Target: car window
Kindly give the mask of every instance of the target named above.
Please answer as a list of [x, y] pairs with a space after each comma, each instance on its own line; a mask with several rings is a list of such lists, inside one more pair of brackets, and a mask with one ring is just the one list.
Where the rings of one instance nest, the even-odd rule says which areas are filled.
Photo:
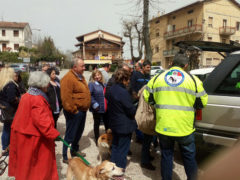
[[240, 64], [238, 64], [233, 70], [220, 85], [217, 89], [215, 93], [222, 94], [233, 96], [240, 96]]

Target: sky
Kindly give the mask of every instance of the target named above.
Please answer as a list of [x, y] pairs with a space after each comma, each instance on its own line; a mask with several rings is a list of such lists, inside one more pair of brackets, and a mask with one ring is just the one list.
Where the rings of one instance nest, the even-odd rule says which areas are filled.
[[[0, 20], [14, 22], [27, 22], [29, 23], [33, 33], [33, 38], [37, 39], [39, 37], [51, 36], [53, 39], [57, 48], [63, 51], [69, 50], [74, 51], [78, 49], [73, 45], [77, 44], [76, 37], [80, 35], [100, 29], [117, 35], [122, 36], [122, 28], [121, 19], [130, 19], [137, 15], [141, 14], [141, 5], [137, 6], [135, 2], [138, 0], [0, 0]], [[197, 1], [195, 0], [152, 0], [156, 2], [151, 6], [150, 13], [150, 19], [154, 14], [155, 16], [160, 12], [164, 12], [166, 13]], [[129, 48], [126, 42], [124, 49], [124, 57], [129, 59]], [[127, 38], [123, 40], [127, 42]]]

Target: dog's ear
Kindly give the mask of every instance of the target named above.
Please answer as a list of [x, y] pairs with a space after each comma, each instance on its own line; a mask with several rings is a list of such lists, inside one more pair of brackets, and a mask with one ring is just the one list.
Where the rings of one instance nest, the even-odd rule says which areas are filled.
[[102, 168], [99, 170], [99, 174], [103, 174], [107, 171], [103, 168]]

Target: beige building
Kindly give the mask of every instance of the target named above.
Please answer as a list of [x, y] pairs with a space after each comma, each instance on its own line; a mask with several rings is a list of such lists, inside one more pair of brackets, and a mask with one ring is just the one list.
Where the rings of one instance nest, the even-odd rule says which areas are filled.
[[122, 59], [123, 48], [124, 42], [122, 41], [122, 37], [118, 36], [102, 30], [99, 30], [92, 32], [76, 37], [76, 39], [80, 42], [74, 46], [79, 47], [79, 50], [73, 52], [73, 56], [78, 56], [84, 59], [85, 64], [102, 64], [107, 63], [111, 64], [115, 61], [123, 60]]
[[[164, 68], [167, 68], [173, 57], [178, 51], [177, 47], [173, 46], [173, 44], [179, 41], [186, 40], [194, 40], [221, 42], [227, 43], [231, 40], [239, 42], [240, 40], [240, 5], [234, 0], [201, 0], [166, 14], [161, 15], [150, 20], [150, 34], [151, 44], [153, 51], [153, 62], [161, 63]], [[210, 52], [203, 52], [200, 57], [200, 67], [211, 67], [215, 66], [220, 63], [223, 58], [218, 53]]]

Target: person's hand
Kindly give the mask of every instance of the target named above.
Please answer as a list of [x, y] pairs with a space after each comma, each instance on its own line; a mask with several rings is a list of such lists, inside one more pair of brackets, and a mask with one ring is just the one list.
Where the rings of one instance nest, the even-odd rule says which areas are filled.
[[96, 109], [93, 110], [96, 112], [98, 112], [100, 109], [99, 105]]
[[58, 137], [54, 140], [57, 141], [61, 141], [61, 137], [60, 136], [56, 136]]

